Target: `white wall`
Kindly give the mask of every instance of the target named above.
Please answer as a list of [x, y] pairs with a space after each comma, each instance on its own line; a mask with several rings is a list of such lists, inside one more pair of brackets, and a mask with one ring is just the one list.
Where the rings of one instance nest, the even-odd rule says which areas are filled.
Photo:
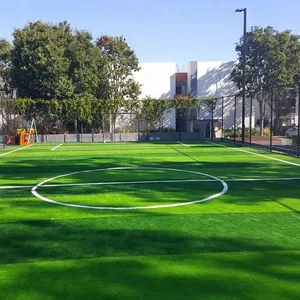
[[[171, 84], [172, 75], [176, 72], [176, 63], [140, 63], [141, 70], [134, 74], [135, 80], [139, 82], [142, 86], [141, 87], [142, 93], [140, 98], [144, 98], [148, 96], [155, 98], [173, 98], [175, 94], [175, 83]], [[175, 80], [175, 78], [172, 79]]]
[[222, 97], [220, 96], [235, 94], [236, 90], [234, 83], [229, 80], [230, 74], [235, 62], [224, 62], [218, 61], [220, 62], [197, 62], [197, 76], [198, 82], [197, 91], [197, 95], [200, 99], [204, 97]]
[[[176, 63], [140, 63], [141, 70], [133, 75], [135, 79], [141, 84], [141, 91], [140, 100], [148, 96], [155, 98], [162, 99], [173, 98], [176, 92], [175, 79], [174, 75], [177, 70]], [[161, 124], [165, 127], [174, 128], [176, 127], [176, 120], [175, 109], [171, 109], [164, 117]]]
[[190, 61], [190, 62], [186, 64], [183, 68], [182, 72], [186, 72], [187, 74], [187, 89], [191, 96], [192, 97], [197, 97], [197, 91], [194, 91], [192, 86], [191, 84], [193, 76], [197, 76], [197, 62], [195, 61]]
[[[233, 127], [234, 123], [234, 99], [233, 95], [237, 93], [237, 89], [235, 83], [231, 81], [230, 74], [235, 64], [234, 60], [229, 62], [197, 62], [197, 95], [200, 99], [206, 97], [214, 97], [218, 98], [224, 96], [232, 96], [230, 97], [224, 97], [224, 127], [227, 128]], [[236, 127], [242, 127], [242, 99], [239, 97], [236, 104]], [[249, 128], [250, 120], [250, 99], [246, 99], [245, 110], [245, 126]], [[217, 106], [215, 112], [214, 119], [218, 119], [221, 120], [222, 114], [222, 102], [220, 98], [217, 102]], [[198, 117], [201, 119], [207, 119], [211, 118], [210, 114], [204, 109], [200, 109]], [[252, 125], [254, 128], [255, 122], [255, 108], [253, 110]], [[257, 104], [253, 102], [253, 107]]]

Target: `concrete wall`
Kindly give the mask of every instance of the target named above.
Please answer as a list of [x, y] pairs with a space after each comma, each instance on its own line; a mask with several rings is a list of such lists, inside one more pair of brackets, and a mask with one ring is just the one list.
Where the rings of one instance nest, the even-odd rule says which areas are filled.
[[38, 143], [64, 143], [85, 142], [89, 142], [102, 143], [103, 141], [108, 142], [118, 142], [143, 141], [167, 141], [194, 140], [198, 140], [202, 137], [201, 133], [179, 132], [156, 132], [152, 133], [126, 133], [104, 134], [68, 134], [64, 135], [62, 134], [58, 134], [38, 135]]

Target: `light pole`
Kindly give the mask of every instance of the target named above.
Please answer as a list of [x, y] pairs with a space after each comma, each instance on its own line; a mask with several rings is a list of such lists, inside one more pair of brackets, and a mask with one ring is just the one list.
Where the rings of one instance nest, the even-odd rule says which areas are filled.
[[245, 140], [245, 103], [246, 83], [246, 48], [246, 38], [247, 18], [247, 8], [243, 8], [241, 9], [236, 9], [235, 13], [236, 12], [244, 12], [244, 21], [243, 40], [243, 65], [243, 69], [242, 80], [243, 84], [242, 99], [242, 144], [244, 144]]

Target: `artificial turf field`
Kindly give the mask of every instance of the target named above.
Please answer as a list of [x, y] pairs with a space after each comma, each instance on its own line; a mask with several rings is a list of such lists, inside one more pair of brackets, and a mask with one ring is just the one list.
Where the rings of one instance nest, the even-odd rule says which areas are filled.
[[[181, 144], [177, 143], [67, 144], [57, 147], [53, 144], [39, 144], [24, 148], [8, 148], [0, 150], [0, 299], [165, 299], [300, 299], [300, 160], [246, 148], [234, 148], [231, 144], [214, 143], [202, 142]], [[206, 201], [189, 204], [193, 201]]]

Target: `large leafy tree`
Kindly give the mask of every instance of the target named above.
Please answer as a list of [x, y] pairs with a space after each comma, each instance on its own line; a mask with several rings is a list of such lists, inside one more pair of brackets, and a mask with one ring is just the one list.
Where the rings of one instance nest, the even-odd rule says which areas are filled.
[[66, 22], [55, 25], [45, 23], [38, 21], [27, 25], [22, 29], [15, 30], [13, 35], [14, 37], [12, 55], [12, 69], [11, 76], [13, 86], [17, 88], [20, 97], [28, 97], [34, 99], [42, 98], [43, 99], [64, 99], [72, 96], [74, 92], [74, 87], [71, 79], [68, 75], [70, 64], [69, 58], [66, 55], [66, 50], [73, 40], [71, 28]]
[[108, 104], [110, 130], [115, 126], [116, 120], [116, 115], [122, 108], [121, 104], [123, 99], [134, 100], [138, 99], [141, 92], [139, 83], [134, 80], [134, 73], [140, 70], [138, 58], [135, 53], [130, 47], [123, 36], [115, 37], [105, 35], [98, 38], [97, 43], [96, 43], [102, 54], [101, 60], [100, 79], [98, 93], [99, 98], [107, 99], [109, 103]]
[[39, 22], [30, 23], [23, 28], [15, 30], [11, 60], [12, 62], [12, 69], [11, 76], [13, 85], [18, 88], [19, 96], [35, 99], [65, 99], [72, 98], [81, 94], [90, 95], [96, 95], [99, 83], [100, 74], [99, 73], [101, 54], [100, 50], [94, 45], [92, 36], [89, 32], [77, 30], [73, 31], [68, 23], [64, 22], [57, 24], [44, 23], [39, 21]]
[[92, 36], [89, 32], [85, 31], [75, 31], [73, 36], [72, 41], [68, 46], [65, 54], [68, 59], [70, 64], [69, 67], [68, 74], [72, 81], [74, 88], [74, 94], [87, 94], [96, 96], [97, 91], [100, 79], [100, 72], [99, 68], [103, 68], [103, 59], [101, 59], [101, 53], [98, 47], [94, 45]]
[[8, 41], [4, 39], [0, 39], [0, 79], [2, 82], [0, 88], [6, 93], [10, 92], [11, 91], [9, 83], [10, 81], [9, 73], [10, 67], [10, 61], [12, 46]]
[[200, 103], [202, 104], [203, 108], [204, 108], [210, 113], [211, 117], [211, 138], [213, 138], [215, 134], [214, 125], [214, 114], [216, 107], [217, 102], [217, 98], [208, 97], [204, 97], [206, 98], [201, 99]]
[[137, 99], [141, 92], [140, 90], [140, 86], [133, 78], [134, 73], [140, 70], [138, 58], [135, 53], [130, 47], [123, 36], [117, 37], [111, 37], [106, 35], [100, 37], [97, 41], [97, 45], [102, 52], [104, 61], [102, 62], [102, 66], [105, 66], [104, 70], [106, 76], [101, 81], [99, 87], [99, 94], [100, 98], [109, 99]]
[[[86, 31], [72, 30], [69, 24], [65, 22], [54, 24], [39, 21], [28, 23], [24, 28], [15, 30], [13, 34], [14, 38], [12, 46], [1, 40], [0, 45], [0, 76], [5, 73], [4, 69], [8, 71], [11, 86], [17, 88], [19, 97], [30, 99], [27, 103], [29, 109], [23, 109], [28, 120], [34, 117], [47, 124], [47, 118], [52, 121], [60, 119], [66, 122], [76, 124], [78, 120], [82, 122], [95, 120], [98, 125], [103, 123], [103, 112], [115, 114], [124, 106], [124, 100], [136, 100], [140, 94], [140, 86], [134, 79], [134, 73], [139, 70], [139, 66], [137, 56], [127, 43], [124, 37], [115, 37], [103, 36], [94, 43], [91, 34]], [[62, 100], [67, 105], [49, 106], [47, 101], [53, 101], [57, 103]], [[109, 122], [115, 124], [115, 116]], [[92, 103], [96, 103], [94, 109], [91, 108]]]
[[[247, 33], [246, 39], [247, 43], [246, 52], [246, 92], [249, 97], [254, 97], [258, 102], [260, 110], [260, 133], [263, 134], [263, 122], [265, 115], [266, 105], [270, 98], [270, 93], [271, 89], [279, 86], [290, 85], [294, 83], [294, 74], [299, 72], [300, 63], [299, 46], [300, 48], [299, 36], [291, 33], [291, 31], [286, 31], [280, 32], [269, 26], [265, 28], [259, 27], [252, 27], [250, 32]], [[238, 61], [230, 76], [240, 90], [242, 87], [242, 79], [244, 42], [242, 37], [236, 47], [236, 51], [238, 55]], [[278, 101], [276, 106], [279, 110], [280, 104]]]
[[37, 104], [33, 110], [27, 110], [27, 119], [34, 117], [44, 122], [42, 119], [61, 120], [65, 122], [74, 122], [77, 129], [76, 123], [85, 112], [90, 110], [88, 102], [83, 102], [80, 100], [90, 99], [96, 96], [100, 79], [99, 69], [101, 68], [101, 51], [95, 45], [92, 37], [90, 33], [85, 31], [73, 30], [67, 22], [63, 22], [58, 24], [51, 24], [38, 21], [36, 22], [27, 24], [24, 28], [15, 30], [14, 35], [13, 48], [11, 52], [11, 84], [18, 89], [19, 97], [24, 98], [50, 100], [72, 100], [85, 105], [76, 105], [76, 112], [60, 112], [56, 114], [46, 105], [41, 105]]

